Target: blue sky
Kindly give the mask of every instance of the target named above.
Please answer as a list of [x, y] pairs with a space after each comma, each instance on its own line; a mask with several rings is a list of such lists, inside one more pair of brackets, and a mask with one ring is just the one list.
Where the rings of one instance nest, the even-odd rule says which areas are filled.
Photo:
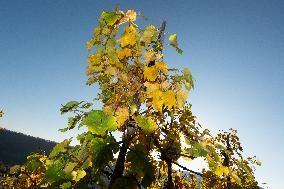
[[178, 56], [171, 47], [166, 50], [166, 61], [173, 67], [181, 68], [186, 67], [190, 68], [196, 81], [196, 88], [190, 95], [189, 101], [193, 104], [193, 111], [202, 125], [216, 133], [222, 129], [226, 130], [232, 127], [238, 130], [246, 155], [255, 155], [264, 163], [256, 172], [259, 182], [267, 182], [270, 188], [276, 189], [283, 187], [284, 125], [284, 34], [284, 1], [251, 0], [189, 1], [106, 1], [86, 0], [82, 1], [66, 0], [18, 0], [1, 0], [0, 7], [0, 106], [5, 110], [5, 117], [0, 120], [0, 125], [8, 129], [56, 141], [61, 141], [75, 133], [60, 134], [57, 130], [65, 126], [67, 117], [60, 115], [59, 111], [60, 105], [70, 100], [91, 100], [97, 92], [96, 87], [89, 87], [85, 85], [86, 78], [85, 72], [87, 52], [85, 48], [85, 43], [90, 37], [102, 10], [112, 10], [118, 2], [122, 10], [133, 9], [146, 15], [149, 20], [144, 24], [151, 23], [159, 25], [162, 20], [167, 20], [166, 33], [178, 33], [180, 46], [184, 51], [184, 56]]

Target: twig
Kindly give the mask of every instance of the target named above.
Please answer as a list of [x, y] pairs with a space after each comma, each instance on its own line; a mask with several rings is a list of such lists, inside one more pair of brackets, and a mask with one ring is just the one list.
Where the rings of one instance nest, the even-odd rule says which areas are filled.
[[200, 176], [204, 176], [200, 173], [198, 172], [196, 172], [185, 167], [181, 165], [176, 162], [171, 162], [185, 170]]

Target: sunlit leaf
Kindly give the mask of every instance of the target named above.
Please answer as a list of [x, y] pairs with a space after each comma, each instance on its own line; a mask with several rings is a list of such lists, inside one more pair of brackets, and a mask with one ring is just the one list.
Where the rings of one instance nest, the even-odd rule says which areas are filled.
[[125, 121], [129, 118], [129, 112], [127, 107], [120, 107], [116, 110], [115, 115], [116, 113], [116, 119], [119, 127], [123, 125]]
[[66, 152], [67, 149], [66, 149], [70, 143], [72, 141], [68, 139], [65, 139], [64, 141], [56, 145], [52, 150], [49, 156], [51, 158], [55, 157], [56, 156], [60, 153], [62, 152]]
[[60, 189], [66, 189], [71, 188], [72, 185], [70, 181], [65, 183], [64, 183], [60, 185]]
[[149, 25], [144, 31], [140, 39], [140, 43], [141, 41], [144, 45], [145, 46], [147, 47], [151, 42], [157, 40], [157, 35], [158, 31], [157, 30], [153, 25]]
[[142, 115], [136, 117], [136, 121], [138, 126], [143, 129], [143, 131], [147, 134], [149, 134], [155, 131], [158, 127], [156, 123], [149, 117], [141, 116]]
[[62, 106], [61, 110], [60, 108], [61, 114], [62, 114], [72, 111], [76, 108], [78, 107], [79, 103], [80, 102], [75, 101], [71, 101]]
[[170, 35], [169, 39], [170, 45], [171, 45], [176, 48], [176, 51], [180, 54], [182, 54], [183, 51], [178, 47], [177, 36], [177, 34], [173, 34], [171, 35]]
[[144, 78], [149, 81], [155, 81], [158, 75], [158, 70], [154, 67], [149, 67], [145, 66], [144, 69]]
[[124, 47], [129, 45], [132, 46], [137, 42], [137, 38], [138, 34], [135, 27], [132, 25], [128, 26], [125, 27], [125, 32], [122, 34], [120, 39], [119, 39], [121, 47]]
[[83, 119], [82, 124], [87, 126], [89, 131], [93, 133], [93, 134], [104, 135], [106, 134], [106, 131], [112, 131], [116, 130], [117, 126], [118, 126], [115, 118], [112, 114], [99, 110], [94, 110], [90, 112], [89, 112], [87, 116]]
[[107, 12], [103, 11], [99, 20], [102, 23], [104, 23], [109, 26], [113, 26], [118, 20], [120, 18], [120, 14], [119, 16], [116, 11], [111, 12]]
[[149, 62], [154, 60], [155, 58], [155, 52], [151, 50], [147, 51], [145, 51], [144, 55], [144, 59], [146, 63], [150, 63]]

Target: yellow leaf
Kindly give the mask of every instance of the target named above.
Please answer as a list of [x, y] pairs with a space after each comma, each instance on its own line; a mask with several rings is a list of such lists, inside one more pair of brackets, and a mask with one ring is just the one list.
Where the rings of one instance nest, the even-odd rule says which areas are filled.
[[104, 105], [103, 110], [106, 114], [113, 114], [113, 110], [111, 106], [105, 106]]
[[171, 88], [171, 84], [167, 82], [163, 82], [162, 84], [161, 82], [161, 89], [162, 91], [166, 91], [169, 90], [170, 86]]
[[175, 92], [171, 90], [167, 90], [169, 91], [163, 92], [163, 97], [164, 105], [170, 108], [171, 108], [176, 105]]
[[223, 172], [226, 177], [229, 173], [229, 168], [227, 167], [223, 167]]
[[124, 123], [129, 117], [129, 112], [127, 107], [119, 107], [116, 111], [115, 115], [116, 115], [117, 122], [119, 126], [122, 126]]
[[215, 174], [218, 176], [222, 176], [223, 175], [223, 171], [222, 171], [221, 167], [217, 167], [215, 170]]
[[151, 66], [153, 67], [149, 67], [145, 66], [144, 69], [144, 79], [146, 79], [150, 81], [155, 81], [158, 75], [158, 72], [155, 67]]
[[127, 20], [134, 22], [136, 20], [137, 14], [134, 10], [127, 10], [126, 15]]
[[158, 53], [155, 55], [157, 59], [161, 59], [163, 56], [163, 54], [158, 54]]
[[162, 111], [163, 103], [163, 92], [159, 90], [157, 90], [152, 93], [153, 101], [153, 105], [154, 109], [158, 111]]
[[188, 68], [184, 68], [182, 71], [185, 76], [190, 75], [190, 72]]
[[139, 115], [139, 117], [138, 115], [135, 119], [137, 123], [138, 126], [141, 127], [146, 134], [149, 134], [155, 131], [158, 127], [155, 121], [153, 120], [149, 117]]
[[116, 72], [116, 68], [112, 66], [107, 66], [106, 71], [105, 69], [105, 74], [110, 75], [114, 75]]
[[130, 115], [133, 115], [136, 111], [137, 113], [138, 108], [137, 110], [137, 105], [136, 104], [132, 104], [130, 107]]
[[136, 43], [137, 39], [137, 36], [138, 34], [135, 27], [132, 25], [128, 26], [125, 27], [125, 32], [124, 32], [119, 40], [122, 48], [123, 47], [124, 47], [128, 45], [132, 46]]
[[144, 43], [146, 47], [151, 43], [153, 36], [157, 33], [157, 29], [152, 25], [149, 25], [144, 31], [140, 39], [140, 42], [144, 42], [142, 44]]
[[98, 65], [90, 64], [87, 66], [86, 74], [89, 75], [90, 75], [96, 72], [101, 72], [102, 70], [102, 65], [96, 66]]
[[101, 28], [99, 27], [97, 27], [94, 31], [94, 39], [96, 42], [100, 41]]
[[124, 59], [125, 58], [131, 57], [132, 55], [131, 49], [127, 48], [122, 48], [124, 49], [117, 50], [117, 55], [120, 60]]
[[179, 92], [178, 90], [176, 95], [177, 103], [178, 108], [182, 108], [184, 105], [188, 97], [188, 91], [179, 90]]
[[225, 166], [221, 166], [223, 165], [220, 166], [215, 169], [215, 174], [218, 176], [223, 176], [223, 175], [227, 176], [229, 173], [229, 168]]
[[154, 60], [155, 58], [155, 52], [151, 50], [149, 51], [145, 51], [144, 55], [144, 59], [146, 63], [150, 63], [149, 62]]
[[237, 184], [241, 185], [241, 179], [237, 176], [236, 172], [233, 172], [231, 175], [231, 180], [232, 182], [236, 182]]
[[166, 64], [163, 62], [156, 62], [155, 65], [159, 71], [162, 71], [164, 73], [168, 73], [168, 68], [167, 64]]
[[158, 84], [153, 84], [149, 82], [145, 82], [144, 85], [145, 87], [146, 85], [146, 90], [148, 91], [146, 91], [148, 95], [151, 95], [152, 91], [153, 93], [154, 91], [159, 89], [159, 88]]
[[91, 40], [89, 41], [87, 41], [86, 44], [87, 51], [90, 51], [92, 47], [92, 45]]
[[256, 160], [256, 164], [259, 166], [261, 166], [261, 161], [260, 160]]
[[93, 64], [94, 65], [100, 65], [101, 63], [101, 56], [97, 54], [94, 54], [90, 55], [87, 59], [87, 61]]
[[151, 96], [153, 99], [153, 105], [154, 109], [158, 111], [162, 111], [163, 104], [164, 105], [167, 107], [171, 108], [176, 105], [176, 102], [175, 95], [174, 91], [170, 90], [165, 92], [163, 92], [159, 90], [154, 90], [156, 91], [152, 92]]

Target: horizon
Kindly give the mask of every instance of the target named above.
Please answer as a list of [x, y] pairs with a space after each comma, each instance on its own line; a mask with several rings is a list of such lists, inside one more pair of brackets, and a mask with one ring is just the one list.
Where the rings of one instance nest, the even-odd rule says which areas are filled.
[[[85, 47], [86, 41], [91, 37], [94, 27], [98, 24], [97, 19], [103, 10], [113, 10], [118, 2], [121, 10], [134, 9], [148, 17], [148, 21], [138, 20], [143, 24], [152, 24], [159, 26], [162, 20], [167, 20], [166, 34], [177, 33], [179, 45], [183, 51], [183, 56], [177, 55], [173, 49], [166, 46], [165, 55], [166, 62], [172, 67], [190, 69], [195, 80], [195, 89], [189, 93], [189, 101], [192, 105], [192, 111], [203, 128], [208, 128], [214, 135], [220, 130], [236, 129], [244, 149], [244, 156], [256, 155], [263, 165], [256, 168], [256, 177], [261, 187], [280, 188], [284, 184], [282, 180], [284, 166], [281, 162], [283, 156], [284, 134], [284, 66], [283, 62], [284, 36], [284, 25], [282, 19], [284, 15], [284, 2], [279, 0], [267, 1], [263, 0], [255, 1], [229, 1], [222, 0], [217, 3], [210, 1], [199, 2], [187, 1], [172, 2], [168, 1], [143, 2], [121, 1], [102, 2], [98, 1], [40, 1], [32, 0], [28, 1], [13, 0], [0, 2], [0, 55], [2, 59], [0, 63], [0, 110], [3, 109], [5, 114], [0, 120], [0, 126], [13, 131], [52, 141], [59, 142], [78, 133], [74, 131], [61, 133], [57, 130], [67, 125], [67, 115], [60, 115], [60, 106], [71, 100], [80, 100], [92, 101], [98, 91], [97, 84], [91, 87], [85, 85], [87, 78], [85, 74], [86, 60], [88, 53]], [[101, 102], [95, 102], [97, 107], [101, 107]], [[261, 185], [264, 181], [268, 185]]]

